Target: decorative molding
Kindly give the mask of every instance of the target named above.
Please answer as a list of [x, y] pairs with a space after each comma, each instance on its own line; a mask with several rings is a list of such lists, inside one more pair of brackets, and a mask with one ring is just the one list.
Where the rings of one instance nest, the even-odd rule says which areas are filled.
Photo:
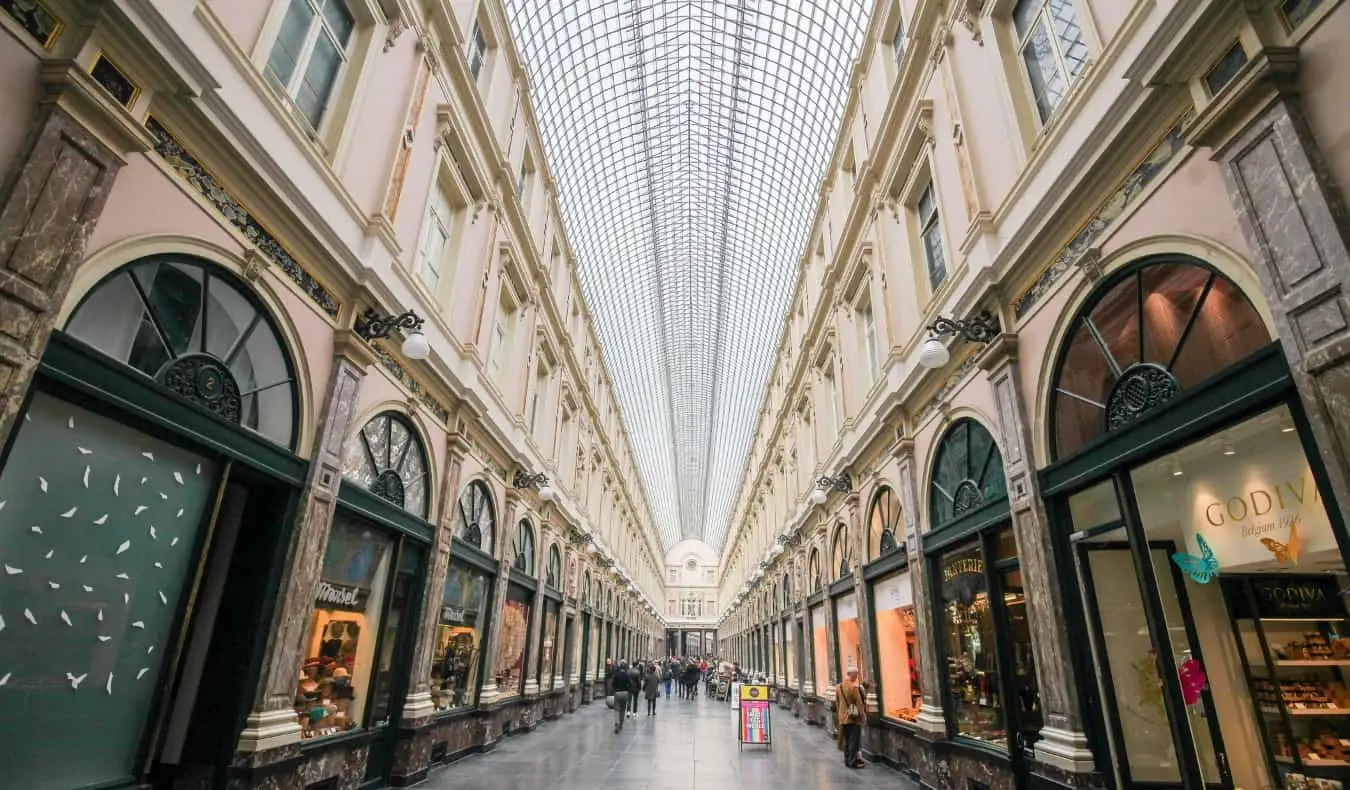
[[321, 310], [331, 317], [337, 316], [341, 306], [336, 297], [297, 262], [295, 257], [191, 154], [156, 120], [152, 118], [147, 120], [146, 127], [154, 141], [154, 150], [172, 170], [182, 178], [226, 220], [249, 240], [259, 252], [276, 264]]
[[392, 374], [394, 378], [404, 385], [420, 403], [431, 411], [444, 424], [448, 426], [450, 414], [449, 408], [439, 400], [391, 354], [382, 343], [373, 344], [376, 354], [384, 368]]
[[974, 41], [982, 47], [984, 44], [979, 19], [985, 8], [988, 0], [961, 0], [956, 17], [957, 21], [965, 27]]
[[920, 424], [926, 421], [933, 413], [946, 405], [949, 396], [965, 378], [967, 373], [976, 366], [979, 354], [971, 354], [947, 378], [925, 405], [916, 423]]
[[1025, 316], [1075, 264], [1077, 260], [1098, 244], [1112, 224], [1136, 203], [1149, 185], [1188, 149], [1183, 131], [1194, 111], [1189, 109], [1171, 127], [1107, 198], [1100, 203], [1096, 211], [1069, 242], [1052, 258], [1051, 262], [1028, 288], [1012, 302], [1013, 313], [1019, 319]]

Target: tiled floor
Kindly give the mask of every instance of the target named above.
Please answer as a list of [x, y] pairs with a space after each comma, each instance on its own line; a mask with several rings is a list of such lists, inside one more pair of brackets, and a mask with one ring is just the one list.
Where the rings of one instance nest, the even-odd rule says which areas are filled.
[[424, 787], [433, 790], [519, 790], [526, 787], [554, 790], [718, 790], [736, 788], [760, 788], [764, 790], [803, 790], [880, 787], [911, 790], [917, 787], [911, 780], [879, 764], [855, 771], [842, 766], [842, 755], [821, 729], [809, 726], [775, 708], [772, 722], [773, 748], [747, 746], [738, 752], [734, 712], [725, 704], [701, 698], [695, 702], [665, 698], [658, 701], [658, 716], [650, 718], [643, 713], [627, 722], [621, 734], [613, 734], [613, 714], [598, 701], [569, 716], [541, 725], [535, 732], [506, 738], [491, 753], [471, 756], [443, 768], [434, 769]]

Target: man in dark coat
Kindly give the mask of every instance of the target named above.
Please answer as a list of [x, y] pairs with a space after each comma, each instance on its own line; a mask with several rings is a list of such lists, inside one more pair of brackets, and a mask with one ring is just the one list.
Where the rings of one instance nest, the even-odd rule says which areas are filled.
[[634, 718], [637, 716], [639, 692], [642, 688], [642, 677], [643, 675], [640, 663], [635, 663], [629, 668], [630, 676], [630, 681], [633, 692], [630, 697], [630, 716]]
[[643, 678], [643, 689], [647, 702], [647, 716], [656, 716], [656, 703], [657, 699], [660, 695], [660, 678], [657, 673], [655, 665], [649, 665]]
[[633, 686], [629, 670], [625, 663], [621, 661], [616, 665], [610, 679], [610, 684], [614, 698], [615, 721], [614, 730], [616, 734], [622, 730], [629, 705], [629, 700], [636, 690]]

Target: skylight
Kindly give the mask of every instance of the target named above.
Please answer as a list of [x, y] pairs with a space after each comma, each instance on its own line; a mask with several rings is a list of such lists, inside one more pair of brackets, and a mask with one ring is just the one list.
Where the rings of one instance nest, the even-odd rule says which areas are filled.
[[533, 100], [570, 240], [658, 530], [666, 547], [690, 537], [720, 548], [746, 467], [755, 424], [847, 93], [853, 60], [861, 47], [870, 4], [857, 0], [684, 0], [506, 0], [507, 13], [530, 76]]

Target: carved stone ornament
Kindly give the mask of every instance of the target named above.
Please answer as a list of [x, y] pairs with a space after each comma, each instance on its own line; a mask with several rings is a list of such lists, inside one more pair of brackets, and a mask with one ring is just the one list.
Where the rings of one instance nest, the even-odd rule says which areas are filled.
[[1181, 390], [1179, 382], [1166, 368], [1152, 363], [1137, 363], [1125, 371], [1116, 382], [1107, 400], [1106, 416], [1108, 432], [1114, 431], [1133, 423], [1144, 415], [1174, 398]]
[[1100, 247], [1093, 247], [1086, 251], [1074, 261], [1074, 265], [1082, 271], [1086, 279], [1090, 282], [1095, 282], [1101, 277], [1103, 270], [1101, 260], [1102, 256]]
[[207, 354], [194, 353], [182, 356], [166, 364], [156, 375], [157, 380], [172, 392], [210, 411], [226, 421], [237, 424], [241, 418], [241, 395], [236, 381], [227, 368], [216, 358]]
[[385, 37], [383, 48], [383, 52], [388, 52], [394, 47], [397, 41], [408, 28], [407, 23], [400, 14], [391, 19]]
[[974, 41], [983, 47], [982, 32], [979, 23], [979, 18], [983, 11], [987, 0], [960, 0], [961, 6], [958, 11], [957, 19], [968, 31]]

